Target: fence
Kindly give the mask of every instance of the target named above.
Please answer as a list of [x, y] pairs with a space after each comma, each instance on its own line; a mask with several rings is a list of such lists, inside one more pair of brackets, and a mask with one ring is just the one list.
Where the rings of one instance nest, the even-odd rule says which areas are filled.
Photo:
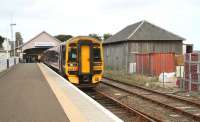
[[184, 79], [182, 81], [180, 87], [181, 85], [183, 89], [189, 91], [200, 91], [200, 53], [188, 53], [186, 54], [185, 55], [185, 63], [184, 67], [185, 71]]
[[9, 68], [13, 66], [14, 65], [18, 64], [19, 62], [19, 58], [10, 58], [8, 59], [0, 59], [0, 72]]

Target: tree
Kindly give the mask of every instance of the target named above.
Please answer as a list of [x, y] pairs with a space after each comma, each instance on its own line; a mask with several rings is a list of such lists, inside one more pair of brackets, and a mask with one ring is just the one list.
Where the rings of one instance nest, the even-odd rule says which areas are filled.
[[20, 32], [16, 32], [15, 35], [16, 40], [15, 43], [15, 47], [18, 47], [22, 45], [23, 43], [23, 39]]
[[0, 48], [2, 48], [2, 43], [3, 43], [5, 38], [1, 36], [0, 37]]
[[97, 39], [100, 41], [102, 41], [101, 37], [97, 34], [93, 33], [94, 34], [89, 34], [89, 36]]
[[105, 40], [111, 37], [112, 35], [109, 33], [105, 33], [103, 36], [103, 40]]
[[61, 34], [60, 35], [54, 36], [54, 37], [62, 42], [66, 41], [74, 36], [70, 35], [67, 35]]

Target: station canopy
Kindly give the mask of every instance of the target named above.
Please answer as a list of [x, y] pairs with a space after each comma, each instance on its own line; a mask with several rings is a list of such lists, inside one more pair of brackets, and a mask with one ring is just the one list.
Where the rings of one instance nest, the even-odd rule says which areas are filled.
[[46, 32], [44, 31], [42, 32], [27, 42], [22, 45], [21, 47], [23, 54], [31, 55], [32, 54], [38, 54], [49, 48], [59, 45], [60, 42], [61, 44], [61, 42]]

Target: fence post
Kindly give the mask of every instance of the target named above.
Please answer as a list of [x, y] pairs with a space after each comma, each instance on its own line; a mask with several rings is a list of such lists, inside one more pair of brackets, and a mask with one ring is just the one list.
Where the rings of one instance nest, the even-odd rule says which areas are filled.
[[189, 66], [189, 76], [188, 89], [189, 93], [191, 90], [191, 59], [192, 61], [191, 57], [191, 53], [189, 53], [189, 62], [188, 60], [189, 64], [188, 62]]
[[16, 65], [16, 58], [14, 58], [14, 65]]
[[7, 59], [7, 70], [9, 67], [9, 59]]
[[143, 56], [144, 56], [142, 52], [142, 63], [141, 61], [142, 65], [142, 75], [144, 75], [143, 70], [143, 65], [144, 61], [143, 60]]
[[161, 54], [159, 55], [161, 59], [161, 63], [160, 61], [161, 65], [161, 69], [163, 77], [162, 81], [163, 79], [163, 87], [165, 87], [165, 78], [164, 73], [165, 69], [164, 71], [165, 64], [164, 60], [165, 62], [165, 56], [166, 56], [164, 52], [161, 52], [163, 53], [159, 53]]

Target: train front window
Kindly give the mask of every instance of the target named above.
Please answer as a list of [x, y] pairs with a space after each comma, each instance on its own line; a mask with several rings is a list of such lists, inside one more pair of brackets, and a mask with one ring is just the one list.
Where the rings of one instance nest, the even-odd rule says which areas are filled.
[[75, 48], [69, 48], [69, 55], [68, 59], [69, 57], [69, 62], [76, 62], [77, 56], [77, 49]]
[[101, 61], [101, 57], [100, 48], [93, 48], [93, 59], [95, 62], [100, 61]]

